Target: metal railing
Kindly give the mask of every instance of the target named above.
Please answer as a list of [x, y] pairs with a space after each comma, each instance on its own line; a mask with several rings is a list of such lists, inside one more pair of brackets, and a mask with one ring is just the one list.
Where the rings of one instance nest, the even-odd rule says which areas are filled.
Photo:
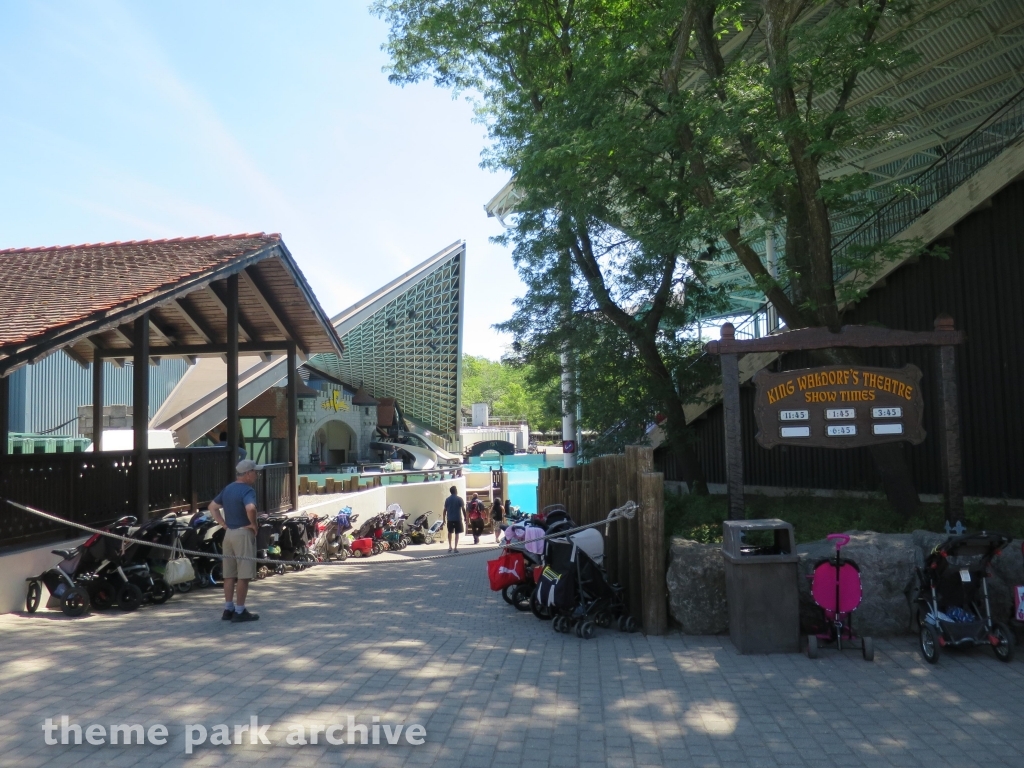
[[[904, 230], [1024, 135], [1024, 88], [996, 110], [945, 154], [906, 184], [912, 191], [894, 194], [871, 215], [850, 229], [844, 228], [835, 234], [833, 248], [834, 277], [837, 282], [853, 270], [843, 265], [843, 258], [852, 248], [873, 246], [888, 241]], [[766, 302], [736, 325], [736, 338], [756, 338], [780, 329], [777, 316], [770, 302]]]

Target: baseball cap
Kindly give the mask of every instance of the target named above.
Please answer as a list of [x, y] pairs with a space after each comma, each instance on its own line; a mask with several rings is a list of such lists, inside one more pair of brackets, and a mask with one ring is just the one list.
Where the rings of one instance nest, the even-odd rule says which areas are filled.
[[242, 475], [250, 471], [253, 471], [257, 469], [257, 464], [253, 461], [249, 459], [242, 459], [236, 466], [236, 475]]

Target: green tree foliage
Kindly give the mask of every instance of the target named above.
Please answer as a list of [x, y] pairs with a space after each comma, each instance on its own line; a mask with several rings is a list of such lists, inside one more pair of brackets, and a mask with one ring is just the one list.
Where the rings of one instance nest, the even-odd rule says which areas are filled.
[[[692, 375], [681, 331], [706, 309], [722, 303], [730, 286], [711, 287], [707, 255], [730, 251], [790, 328], [840, 325], [843, 306], [871, 284], [871, 263], [898, 255], [886, 247], [848, 251], [837, 261], [832, 252], [831, 216], [840, 211], [862, 216], [871, 210], [864, 174], [829, 175], [848, 151], [885, 139], [891, 118], [884, 110], [854, 107], [854, 93], [864, 73], [892, 71], [905, 64], [900, 27], [913, 7], [903, 0], [379, 0], [373, 8], [390, 23], [391, 80], [401, 84], [431, 78], [437, 85], [473, 95], [492, 139], [484, 164], [514, 173], [519, 198], [513, 223], [505, 236], [529, 289], [510, 324], [527, 361], [571, 349], [584, 370], [595, 325], [601, 326], [599, 337], [624, 342], [642, 375], [631, 377], [666, 419], [667, 433], [687, 478], [700, 484], [704, 476], [693, 451], [683, 408], [697, 397], [702, 377]], [[786, 232], [779, 277], [771, 276], [753, 246], [770, 226]], [[852, 268], [863, 278], [837, 288], [836, 275]]]
[[560, 424], [560, 408], [553, 394], [557, 393], [558, 381], [536, 375], [532, 365], [491, 360], [466, 354], [463, 358], [462, 369], [462, 406], [468, 410], [473, 403], [487, 403], [492, 417], [510, 420], [527, 419], [532, 431], [551, 431]]

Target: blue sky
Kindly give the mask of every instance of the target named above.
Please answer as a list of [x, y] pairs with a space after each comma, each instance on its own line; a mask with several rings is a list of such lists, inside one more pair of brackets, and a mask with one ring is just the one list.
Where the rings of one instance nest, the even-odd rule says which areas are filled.
[[0, 35], [0, 248], [260, 231], [280, 232], [328, 313], [333, 314], [450, 243], [465, 238], [468, 247], [465, 351], [497, 359], [507, 342], [489, 328], [512, 313], [512, 300], [523, 291], [507, 251], [487, 241], [501, 229], [482, 207], [508, 178], [478, 168], [485, 130], [473, 122], [471, 106], [428, 84], [403, 89], [389, 84], [382, 68], [388, 59], [380, 49], [387, 30], [361, 0], [326, 2], [2, 2]]

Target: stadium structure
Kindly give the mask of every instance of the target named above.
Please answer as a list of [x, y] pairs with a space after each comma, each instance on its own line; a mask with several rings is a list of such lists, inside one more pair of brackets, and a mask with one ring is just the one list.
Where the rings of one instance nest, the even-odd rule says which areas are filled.
[[[397, 454], [417, 469], [459, 460], [445, 449], [458, 441], [466, 247], [461, 241], [448, 246], [331, 319], [344, 348], [344, 354], [313, 354], [299, 367], [304, 386], [299, 394], [298, 433], [300, 463], [333, 467], [376, 461]], [[217, 358], [202, 358], [187, 371], [151, 421], [151, 429], [172, 430], [179, 446], [216, 442], [225, 420], [225, 363]], [[280, 355], [240, 357], [239, 370], [239, 401], [245, 447], [259, 460], [276, 461], [283, 436], [283, 382], [286, 364]]]

